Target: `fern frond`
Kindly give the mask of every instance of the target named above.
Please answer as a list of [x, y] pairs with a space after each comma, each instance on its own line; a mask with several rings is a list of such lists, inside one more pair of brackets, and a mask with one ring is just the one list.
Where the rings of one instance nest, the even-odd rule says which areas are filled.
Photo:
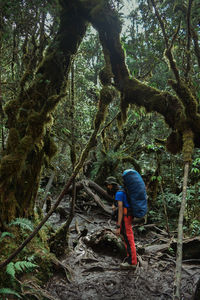
[[32, 222], [28, 219], [24, 218], [16, 218], [16, 219], [10, 222], [9, 225], [9, 226], [13, 225], [17, 225], [21, 227], [22, 229], [26, 229], [32, 231], [33, 231], [34, 227]]
[[2, 241], [4, 237], [8, 236], [13, 238], [14, 236], [12, 233], [8, 232], [3, 232], [1, 235], [0, 239], [0, 243]]
[[31, 262], [27, 261], [19, 261], [15, 263], [14, 268], [15, 266], [16, 271], [20, 272], [25, 271], [33, 271], [31, 270], [37, 267], [37, 265]]
[[32, 255], [27, 257], [26, 260], [30, 262], [33, 262], [35, 258], [35, 254]]
[[15, 279], [15, 264], [12, 262], [11, 262], [7, 265], [6, 269], [6, 273], [11, 276], [11, 278]]
[[5, 296], [5, 294], [14, 295], [18, 297], [20, 299], [22, 299], [22, 297], [15, 291], [9, 288], [1, 288], [0, 290], [0, 294], [4, 294]]

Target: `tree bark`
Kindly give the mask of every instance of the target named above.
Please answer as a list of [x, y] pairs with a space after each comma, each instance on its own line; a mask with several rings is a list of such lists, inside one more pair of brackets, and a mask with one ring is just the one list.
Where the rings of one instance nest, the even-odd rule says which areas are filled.
[[88, 185], [87, 181], [83, 181], [83, 187], [89, 196], [93, 196], [92, 197], [97, 204], [107, 213], [110, 215], [111, 215], [111, 208], [106, 206], [107, 205], [103, 205], [105, 204], [103, 203], [98, 195], [93, 193], [92, 191], [88, 186]]
[[186, 162], [185, 165], [184, 170], [183, 189], [181, 206], [179, 214], [178, 231], [177, 249], [176, 262], [175, 277], [174, 288], [174, 292], [173, 299], [175, 300], [179, 300], [181, 299], [180, 290], [181, 285], [182, 265], [182, 256], [183, 236], [183, 220], [186, 202], [187, 186], [188, 177], [189, 169], [189, 162]]
[[[117, 15], [109, 5], [104, 6], [102, 0], [102, 5], [99, 4], [97, 10], [97, 6], [94, 1], [94, 6], [90, 7], [81, 3], [85, 9], [85, 13], [88, 17], [88, 19], [99, 33], [100, 40], [104, 51], [104, 56], [109, 57], [111, 65], [114, 80], [116, 88], [120, 91], [123, 110], [128, 109], [129, 104], [145, 107], [148, 112], [154, 111], [159, 113], [164, 116], [166, 122], [180, 137], [186, 129], [191, 129], [194, 134], [195, 147], [200, 147], [200, 141], [199, 137], [200, 129], [200, 115], [197, 109], [198, 103], [189, 87], [185, 84], [183, 79], [179, 82], [169, 81], [178, 96], [174, 96], [167, 92], [162, 92], [143, 83], [134, 78], [130, 78], [129, 71], [125, 63], [125, 55], [120, 40], [121, 24]], [[182, 149], [181, 144], [177, 152], [178, 154]], [[170, 55], [170, 63], [172, 59]]]
[[33, 210], [38, 189], [43, 162], [45, 157], [50, 158], [55, 154], [56, 147], [50, 136], [49, 131], [51, 127], [52, 117], [51, 113], [64, 95], [63, 88], [63, 83], [67, 77], [71, 63], [72, 56], [75, 54], [82, 39], [86, 31], [87, 23], [77, 8], [72, 2], [62, 2], [60, 21], [60, 27], [55, 39], [47, 50], [45, 58], [39, 66], [36, 73], [34, 81], [26, 89], [25, 84], [31, 70], [27, 70], [21, 81], [21, 90], [18, 98], [8, 103], [5, 109], [8, 117], [9, 135], [6, 153], [2, 158], [0, 164], [0, 227], [9, 222], [16, 217], [28, 217], [33, 215]]

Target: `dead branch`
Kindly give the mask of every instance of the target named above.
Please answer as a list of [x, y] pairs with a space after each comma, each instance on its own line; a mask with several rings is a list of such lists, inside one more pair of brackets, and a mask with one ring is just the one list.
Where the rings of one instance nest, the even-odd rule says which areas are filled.
[[113, 199], [106, 191], [93, 181], [89, 180], [87, 180], [87, 185], [93, 189], [100, 194], [101, 194], [104, 199], [107, 200], [111, 203], [113, 202]]
[[187, 17], [187, 64], [186, 68], [185, 77], [188, 78], [189, 73], [191, 69], [191, 54], [190, 50], [191, 42], [191, 12], [193, 0], [189, 0], [188, 2]]
[[85, 190], [89, 196], [93, 196], [92, 197], [97, 204], [107, 213], [110, 215], [111, 213], [111, 208], [107, 207], [109, 206], [104, 205], [99, 196], [98, 195], [93, 193], [91, 189], [90, 189], [88, 185], [88, 181], [84, 180], [86, 181], [83, 181], [83, 186]]

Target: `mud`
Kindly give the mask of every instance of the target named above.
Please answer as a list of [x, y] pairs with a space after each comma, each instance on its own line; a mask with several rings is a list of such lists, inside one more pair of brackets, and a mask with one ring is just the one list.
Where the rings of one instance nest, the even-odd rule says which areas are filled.
[[[109, 300], [127, 300], [131, 299], [144, 300], [168, 300], [172, 299], [174, 278], [175, 262], [175, 257], [167, 251], [148, 254], [140, 250], [148, 246], [158, 242], [158, 237], [150, 230], [140, 230], [144, 227], [138, 227], [134, 229], [135, 239], [139, 262], [136, 270], [121, 270], [120, 267], [123, 257], [116, 251], [112, 251], [107, 247], [101, 246], [101, 249], [95, 249], [95, 251], [90, 247], [88, 247], [84, 241], [97, 231], [104, 229], [114, 230], [114, 222], [110, 220], [109, 216], [96, 207], [88, 212], [86, 211], [82, 214], [77, 213], [70, 227], [70, 249], [68, 254], [59, 259], [68, 268], [68, 274], [57, 273], [50, 279], [45, 288], [56, 300]], [[191, 300], [195, 289], [196, 284], [200, 276], [200, 264], [183, 264], [183, 269], [181, 287], [181, 300]], [[51, 220], [55, 226], [60, 225], [65, 220], [59, 220], [58, 216], [53, 216]]]

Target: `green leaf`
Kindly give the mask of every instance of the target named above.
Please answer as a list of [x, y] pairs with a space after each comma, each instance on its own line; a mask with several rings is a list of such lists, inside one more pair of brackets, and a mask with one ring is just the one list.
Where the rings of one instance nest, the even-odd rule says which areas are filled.
[[200, 170], [197, 168], [192, 168], [191, 171], [191, 173], [195, 173], [196, 174], [200, 172]]
[[11, 262], [7, 265], [6, 269], [6, 273], [12, 277], [13, 278], [15, 278], [15, 266], [13, 262]]
[[0, 243], [2, 241], [4, 237], [8, 236], [13, 238], [14, 236], [12, 233], [8, 232], [3, 232], [1, 235], [0, 239]]
[[23, 272], [21, 271], [28, 270], [32, 270], [32, 269], [37, 267], [37, 265], [32, 263], [33, 262], [25, 261], [19, 261], [15, 263], [15, 267], [16, 271]]
[[22, 297], [15, 291], [9, 288], [1, 288], [0, 290], [0, 294], [4, 294], [15, 295], [16, 296], [20, 299], [22, 299]]
[[32, 231], [33, 231], [34, 227], [32, 223], [29, 219], [23, 218], [16, 218], [16, 219], [10, 222], [9, 225], [9, 226], [13, 225], [17, 225], [21, 227], [22, 229], [26, 229]]

